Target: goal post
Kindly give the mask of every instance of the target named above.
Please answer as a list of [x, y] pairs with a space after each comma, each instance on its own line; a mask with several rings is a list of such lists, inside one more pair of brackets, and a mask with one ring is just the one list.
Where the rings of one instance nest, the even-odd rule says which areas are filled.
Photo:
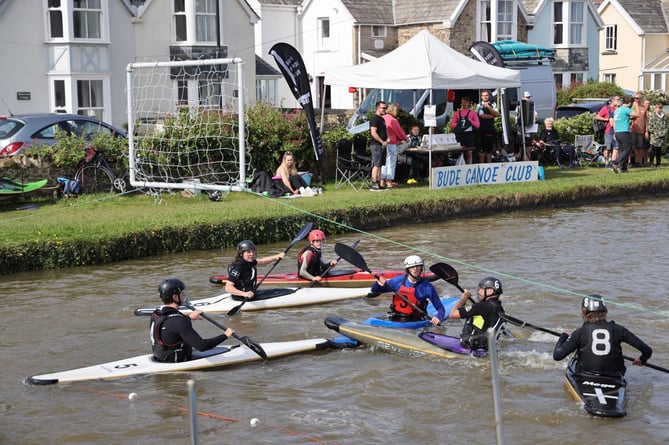
[[126, 77], [129, 153], [129, 178], [131, 186], [148, 188], [241, 191], [246, 189], [247, 160], [244, 115], [245, 100], [243, 77], [243, 60], [239, 58], [218, 58], [212, 59], [177, 61], [138, 62], [127, 64]]

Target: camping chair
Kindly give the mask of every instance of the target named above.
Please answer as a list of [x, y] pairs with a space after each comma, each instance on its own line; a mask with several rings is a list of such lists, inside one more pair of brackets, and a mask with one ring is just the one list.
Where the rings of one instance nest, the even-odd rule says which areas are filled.
[[371, 173], [371, 160], [361, 159], [356, 156], [353, 151], [353, 141], [342, 139], [337, 142], [336, 172], [335, 181], [335, 187], [337, 190], [348, 183], [354, 190], [358, 191], [371, 185], [369, 178]]
[[602, 154], [602, 146], [596, 142], [593, 135], [576, 135], [575, 139], [576, 161], [579, 166], [585, 167], [596, 166], [602, 163], [603, 159]]

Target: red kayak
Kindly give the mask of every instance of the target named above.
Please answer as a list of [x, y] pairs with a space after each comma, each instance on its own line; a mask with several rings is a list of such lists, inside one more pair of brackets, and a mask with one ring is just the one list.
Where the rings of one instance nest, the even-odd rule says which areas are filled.
[[[331, 270], [326, 277], [322, 279], [319, 285], [325, 287], [371, 287], [375, 280], [374, 277], [367, 272], [360, 269], [351, 269], [347, 270]], [[311, 281], [298, 277], [297, 273], [287, 273], [283, 274], [271, 274], [264, 280], [263, 285], [278, 287], [306, 287], [311, 285]], [[388, 279], [401, 274], [406, 273], [402, 270], [382, 270], [375, 272]], [[228, 276], [218, 275], [210, 277], [209, 281], [214, 284], [225, 284]], [[431, 272], [426, 272], [422, 275], [431, 282], [435, 281], [439, 278]], [[258, 281], [263, 279], [263, 275], [259, 275]]]

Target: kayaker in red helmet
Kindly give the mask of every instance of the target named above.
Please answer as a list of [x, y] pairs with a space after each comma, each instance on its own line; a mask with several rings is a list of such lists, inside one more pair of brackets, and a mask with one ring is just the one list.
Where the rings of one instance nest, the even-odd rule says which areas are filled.
[[328, 263], [323, 262], [321, 250], [326, 240], [324, 232], [316, 229], [311, 231], [308, 236], [309, 245], [300, 250], [297, 261], [298, 273], [300, 277], [311, 281], [318, 282], [323, 278], [323, 274], [329, 266], [333, 266], [337, 264], [337, 260], [333, 259]]

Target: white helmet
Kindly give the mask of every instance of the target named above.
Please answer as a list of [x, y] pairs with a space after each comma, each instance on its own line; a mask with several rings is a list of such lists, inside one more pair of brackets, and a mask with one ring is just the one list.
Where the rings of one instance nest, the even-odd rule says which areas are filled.
[[424, 264], [423, 259], [419, 256], [415, 255], [411, 255], [407, 257], [406, 257], [404, 261], [404, 268], [407, 269], [414, 266], [423, 266]]

